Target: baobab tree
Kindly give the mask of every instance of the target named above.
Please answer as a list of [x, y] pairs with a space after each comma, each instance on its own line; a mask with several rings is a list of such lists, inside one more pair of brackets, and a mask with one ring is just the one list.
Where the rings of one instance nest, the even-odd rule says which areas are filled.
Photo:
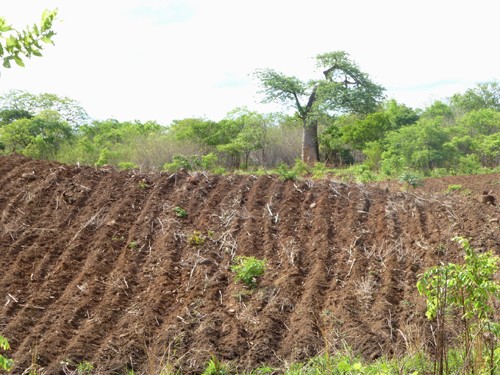
[[318, 131], [318, 119], [322, 113], [343, 113], [347, 112], [365, 114], [372, 112], [376, 109], [383, 97], [384, 88], [371, 81], [367, 74], [361, 71], [355, 62], [349, 59], [349, 55], [344, 50], [316, 55], [317, 66], [323, 72], [323, 78], [304, 82], [293, 76], [287, 76], [272, 69], [259, 70], [255, 73], [260, 82], [265, 102], [278, 102], [292, 106], [303, 124], [302, 160], [311, 165], [319, 160]]

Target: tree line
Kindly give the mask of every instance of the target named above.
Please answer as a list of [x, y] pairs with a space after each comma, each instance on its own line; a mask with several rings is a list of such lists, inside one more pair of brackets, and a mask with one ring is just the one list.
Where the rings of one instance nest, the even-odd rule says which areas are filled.
[[[236, 108], [219, 121], [202, 118], [184, 118], [163, 126], [154, 121], [144, 122], [122, 122], [115, 120], [92, 120], [78, 103], [72, 99], [51, 94], [32, 94], [22, 91], [12, 91], [0, 96], [0, 150], [1, 154], [19, 153], [30, 157], [99, 166], [108, 164], [123, 168], [140, 168], [144, 170], [174, 170], [180, 168], [219, 171], [241, 169], [245, 170], [272, 169], [284, 164], [290, 166], [303, 156], [304, 131], [311, 120], [317, 128], [317, 144], [304, 152], [329, 167], [351, 169], [362, 173], [396, 176], [406, 170], [414, 170], [428, 176], [433, 175], [476, 173], [483, 169], [498, 169], [500, 161], [500, 87], [498, 82], [488, 82], [441, 100], [437, 100], [424, 109], [413, 109], [392, 99], [369, 103], [370, 110], [334, 112], [316, 110], [314, 116], [298, 110], [291, 115], [281, 113], [262, 114], [245, 108]], [[275, 73], [265, 72], [269, 77]]]

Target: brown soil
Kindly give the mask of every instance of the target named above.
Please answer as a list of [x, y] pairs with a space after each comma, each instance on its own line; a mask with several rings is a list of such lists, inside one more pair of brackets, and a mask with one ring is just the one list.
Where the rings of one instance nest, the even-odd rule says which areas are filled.
[[[123, 373], [132, 368], [138, 373], [158, 373], [167, 362], [186, 373], [199, 373], [212, 354], [240, 370], [254, 368], [263, 363], [282, 368], [292, 360], [300, 360], [346, 343], [368, 360], [401, 352], [430, 340], [424, 299], [418, 295], [415, 285], [419, 274], [440, 260], [462, 262], [462, 253], [452, 237], [459, 235], [471, 238], [475, 249], [500, 251], [499, 207], [481, 203], [481, 192], [492, 190], [492, 195], [500, 198], [500, 174], [429, 179], [423, 187], [403, 192], [399, 183], [349, 184], [328, 180], [282, 181], [272, 176], [212, 176], [199, 173], [149, 174], [70, 166], [13, 156], [0, 158], [0, 270], [0, 334], [9, 339], [16, 374], [35, 364], [50, 374], [62, 373], [84, 360], [94, 363], [99, 373]], [[253, 293], [235, 281], [230, 265], [235, 254], [267, 259], [267, 269]], [[445, 192], [449, 184], [459, 184], [470, 191]], [[188, 212], [188, 218], [178, 218], [172, 208], [179, 206]], [[197, 247], [192, 242], [193, 234], [205, 241]]]

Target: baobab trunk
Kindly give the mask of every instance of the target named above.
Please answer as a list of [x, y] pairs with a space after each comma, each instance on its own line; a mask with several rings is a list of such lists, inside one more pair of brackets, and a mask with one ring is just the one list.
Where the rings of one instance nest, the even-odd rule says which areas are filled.
[[309, 165], [313, 165], [315, 163], [319, 161], [319, 156], [318, 133], [318, 126], [317, 121], [312, 121], [311, 123], [307, 123], [304, 121], [303, 133], [302, 152], [302, 161]]

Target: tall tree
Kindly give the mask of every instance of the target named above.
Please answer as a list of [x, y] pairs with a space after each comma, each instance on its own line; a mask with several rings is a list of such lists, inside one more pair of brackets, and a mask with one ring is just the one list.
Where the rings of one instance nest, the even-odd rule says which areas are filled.
[[52, 28], [57, 15], [57, 10], [45, 10], [42, 15], [41, 22], [25, 29], [21, 31], [17, 30], [7, 23], [5, 19], [0, 16], [0, 60], [2, 60], [3, 67], [10, 68], [12, 59], [18, 66], [25, 67], [22, 57], [31, 58], [31, 56], [41, 56], [41, 51], [43, 48], [42, 43], [53, 44], [52, 38], [55, 34]]
[[75, 127], [88, 123], [90, 119], [86, 111], [76, 100], [66, 97], [61, 97], [51, 93], [34, 94], [21, 90], [11, 90], [0, 96], [0, 111], [4, 111], [8, 110], [20, 112], [26, 112], [35, 115], [46, 110], [50, 110], [58, 112], [61, 116], [63, 120], [67, 121], [71, 125]]
[[351, 60], [345, 51], [336, 51], [316, 56], [317, 66], [323, 72], [323, 78], [318, 80], [302, 81], [294, 76], [288, 76], [270, 69], [261, 70], [256, 72], [256, 76], [260, 81], [265, 102], [279, 102], [290, 105], [295, 109], [303, 125], [302, 160], [311, 164], [319, 161], [318, 130], [318, 119], [322, 113], [337, 113], [350, 112], [362, 114], [366, 114], [374, 111], [383, 97], [384, 88], [371, 81], [367, 74], [361, 71], [355, 62]]

